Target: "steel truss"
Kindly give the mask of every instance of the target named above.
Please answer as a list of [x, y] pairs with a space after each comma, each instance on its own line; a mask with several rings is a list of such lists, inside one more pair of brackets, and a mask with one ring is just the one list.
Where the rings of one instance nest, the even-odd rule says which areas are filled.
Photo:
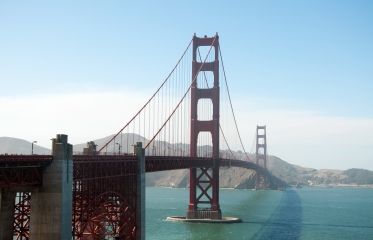
[[52, 155], [0, 155], [0, 188], [5, 188], [22, 186], [41, 185], [42, 180], [41, 177], [42, 168], [50, 164], [52, 160]]
[[16, 195], [15, 199], [14, 216], [13, 239], [14, 240], [28, 240], [29, 238], [29, 225], [30, 221], [31, 199], [31, 193], [29, 192], [17, 192]]
[[[210, 204], [212, 200], [212, 199], [208, 191], [213, 185], [212, 179], [213, 179], [212, 169], [210, 168], [199, 168], [197, 171], [197, 176], [195, 180], [196, 186], [198, 187], [197, 192], [198, 197], [197, 195], [196, 201], [197, 205], [200, 204]], [[198, 207], [197, 210], [199, 210]]]
[[82, 156], [74, 155], [74, 162], [73, 199], [73, 235], [74, 239], [87, 239], [91, 240], [106, 239], [110, 239], [118, 236], [122, 239], [136, 239], [136, 216], [137, 182], [137, 160], [135, 156]]

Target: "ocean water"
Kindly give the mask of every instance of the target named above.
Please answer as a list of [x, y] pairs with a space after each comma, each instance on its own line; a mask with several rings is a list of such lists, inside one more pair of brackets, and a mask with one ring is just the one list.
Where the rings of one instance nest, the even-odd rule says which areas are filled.
[[165, 239], [294, 239], [373, 239], [373, 188], [357, 188], [341, 187], [327, 188], [311, 187], [298, 189], [289, 187], [286, 191], [265, 191], [220, 189], [220, 204], [223, 216], [238, 217], [242, 219], [243, 223], [225, 224], [193, 223], [186, 223], [167, 221], [167, 216], [185, 216], [189, 198], [189, 189], [150, 187], [146, 189], [146, 239], [152, 240]]

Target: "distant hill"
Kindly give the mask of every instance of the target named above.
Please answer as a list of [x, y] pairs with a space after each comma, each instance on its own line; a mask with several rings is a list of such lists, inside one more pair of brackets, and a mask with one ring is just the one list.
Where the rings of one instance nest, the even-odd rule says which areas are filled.
[[284, 161], [277, 157], [273, 156], [268, 156], [267, 163], [267, 167], [270, 172], [275, 176], [279, 178], [292, 185], [294, 185], [297, 183], [303, 183], [304, 185], [308, 185], [308, 180], [312, 181], [317, 184], [321, 184], [325, 183], [328, 184], [334, 182], [345, 182], [348, 180], [348, 176], [344, 172], [340, 170], [328, 169], [321, 169], [319, 170], [311, 168], [306, 168], [296, 165], [290, 164]]
[[348, 176], [347, 183], [368, 184], [373, 184], [373, 176], [372, 171], [367, 170], [363, 169], [358, 169], [354, 168], [352, 169], [351, 169], [344, 171], [344, 174]]
[[[32, 143], [28, 141], [21, 139], [9, 137], [0, 137], [0, 154], [31, 154], [32, 147]], [[35, 142], [34, 147], [34, 154], [51, 154], [51, 150], [37, 145]]]
[[[299, 182], [307, 185], [309, 181], [321, 184], [325, 183], [327, 184], [335, 182], [366, 184], [373, 184], [373, 171], [362, 169], [350, 169], [345, 171], [329, 169], [323, 169], [319, 170], [311, 168], [306, 168], [296, 165], [290, 164], [283, 160], [275, 156], [268, 155], [267, 162], [267, 168], [271, 173], [274, 176], [290, 185], [294, 185]], [[231, 167], [233, 168], [221, 168], [220, 173], [220, 187], [225, 188], [239, 188], [252, 189], [255, 185], [255, 173], [253, 170]], [[152, 186], [183, 187], [189, 187], [189, 169], [178, 170], [149, 173], [146, 174], [146, 186]], [[0, 137], [0, 154], [31, 154], [31, 142], [20, 139], [8, 137]], [[132, 152], [132, 142], [140, 141], [146, 144], [148, 140], [136, 134], [123, 134], [122, 136], [118, 136], [117, 139], [122, 138], [121, 142], [122, 146], [121, 152]], [[51, 150], [34, 144], [34, 154], [51, 154]], [[222, 151], [223, 155], [228, 155], [240, 159], [245, 159], [245, 154], [239, 151], [235, 152]], [[98, 148], [104, 145], [113, 135], [107, 137], [95, 140], [94, 141]], [[86, 143], [73, 145], [74, 152], [82, 152], [84, 147], [86, 147]], [[164, 142], [162, 142], [160, 152], [170, 147], [180, 147]], [[106, 149], [110, 153], [114, 151], [114, 143], [110, 143]], [[211, 146], [204, 146], [199, 149], [204, 152], [211, 151]], [[255, 160], [255, 155], [249, 155], [251, 161]], [[118, 151], [118, 146], [115, 146], [115, 151]], [[185, 145], [188, 149], [189, 145], [185, 144]]]
[[[148, 139], [146, 139], [143, 137], [136, 134], [129, 133], [129, 134], [125, 133], [121, 135], [118, 135], [116, 138], [118, 142], [116, 143], [120, 143], [122, 147], [121, 152], [132, 152], [132, 146], [134, 142], [143, 142], [143, 145], [144, 144], [148, 143]], [[93, 140], [97, 146], [97, 150], [109, 141], [114, 135], [112, 135], [99, 139]], [[108, 153], [117, 152], [118, 150], [118, 145], [115, 145], [114, 141], [102, 150], [103, 152], [107, 151]], [[83, 152], [83, 148], [87, 147], [87, 143], [80, 143], [82, 144], [77, 144], [73, 146], [73, 151], [76, 152]]]
[[[304, 185], [310, 185], [310, 180], [313, 185], [321, 184], [340, 183], [373, 184], [373, 171], [362, 169], [350, 169], [345, 171], [332, 169], [319, 169], [307, 168], [291, 164], [275, 156], [269, 155], [267, 157], [267, 168], [271, 173], [274, 176], [290, 185], [294, 185], [301, 182]], [[252, 189], [255, 185], [255, 173], [253, 170], [231, 167], [233, 168], [220, 168], [220, 187], [227, 188], [245, 188]], [[188, 169], [165, 172], [167, 174], [160, 178], [151, 182], [148, 182], [148, 185], [182, 187], [188, 187], [189, 181]], [[239, 159], [244, 159], [243, 153], [238, 152], [232, 152]], [[250, 159], [255, 159], [255, 156], [250, 156]]]

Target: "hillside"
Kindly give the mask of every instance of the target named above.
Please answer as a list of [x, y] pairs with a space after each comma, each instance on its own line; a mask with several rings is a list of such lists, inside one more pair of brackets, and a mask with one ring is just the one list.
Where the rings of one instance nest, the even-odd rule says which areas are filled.
[[[274, 156], [268, 156], [268, 160], [267, 166], [270, 172], [275, 176], [279, 178], [292, 185], [294, 185], [299, 182], [305, 184], [303, 185], [307, 185], [310, 183], [307, 181], [311, 181], [315, 184], [328, 184], [334, 182], [355, 182], [346, 175], [344, 171], [332, 169], [321, 169], [319, 170], [311, 168], [307, 168], [296, 165], [290, 164]], [[373, 177], [373, 172], [367, 170]]]
[[[31, 142], [22, 139], [7, 137], [0, 137], [0, 154], [31, 154], [32, 144]], [[37, 145], [37, 143], [35, 143], [33, 147], [34, 148], [33, 152], [35, 153], [33, 154], [51, 154], [51, 150]]]
[[[120, 143], [122, 147], [121, 152], [132, 152], [132, 144], [135, 142], [143, 142], [143, 144], [145, 144], [149, 141], [143, 137], [136, 134], [131, 134], [133, 133], [127, 134], [126, 133], [121, 135], [117, 136], [118, 142], [121, 138], [122, 136], [122, 141], [120, 141]], [[108, 142], [114, 135], [112, 135], [99, 139], [93, 140], [97, 146], [97, 151], [102, 146]], [[117, 152], [118, 150], [118, 146], [116, 146], [113, 140], [105, 149], [101, 150], [104, 152], [107, 151], [108, 153]], [[87, 143], [80, 143], [82, 144], [77, 144], [73, 146], [73, 150], [75, 153], [79, 153], [83, 152], [83, 148], [87, 147]]]
[[[233, 168], [221, 168], [219, 176], [220, 180], [219, 184], [221, 188], [251, 189], [255, 187], [255, 173], [253, 170], [249, 170], [245, 169], [232, 167]], [[183, 169], [179, 170], [166, 171], [163, 176], [159, 175], [157, 180], [154, 177], [154, 181], [149, 181], [148, 176], [151, 176], [155, 173], [147, 173], [147, 186], [156, 186], [173, 187], [182, 188], [189, 187], [189, 169]]]
[[344, 174], [348, 177], [345, 182], [348, 183], [368, 184], [373, 184], [373, 175], [371, 171], [363, 169], [358, 169], [354, 168], [352, 169], [351, 169], [344, 171]]

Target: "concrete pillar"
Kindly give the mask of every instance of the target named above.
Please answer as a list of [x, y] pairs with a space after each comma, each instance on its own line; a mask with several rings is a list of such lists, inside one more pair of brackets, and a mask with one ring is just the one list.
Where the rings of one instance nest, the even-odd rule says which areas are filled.
[[196, 206], [197, 208], [196, 199], [196, 173], [197, 169], [195, 168], [190, 168], [190, 182], [189, 186], [190, 190], [190, 194], [189, 196], [190, 198], [187, 211], [186, 218], [187, 219], [195, 219], [196, 217]]
[[0, 189], [0, 240], [8, 240], [13, 239], [14, 214], [15, 198], [16, 192], [7, 190], [8, 189]]
[[43, 170], [43, 185], [41, 191], [33, 190], [32, 194], [30, 224], [30, 240], [48, 240], [52, 239], [61, 240], [72, 239], [72, 176], [73, 172], [72, 145], [67, 143], [68, 135], [58, 134], [55, 139], [52, 139], [52, 148], [53, 162]]
[[137, 192], [136, 215], [136, 227], [137, 225], [136, 234], [136, 239], [141, 240], [145, 240], [145, 149], [142, 148], [142, 142], [137, 142], [135, 146], [134, 147], [134, 153], [136, 154], [137, 160]]

